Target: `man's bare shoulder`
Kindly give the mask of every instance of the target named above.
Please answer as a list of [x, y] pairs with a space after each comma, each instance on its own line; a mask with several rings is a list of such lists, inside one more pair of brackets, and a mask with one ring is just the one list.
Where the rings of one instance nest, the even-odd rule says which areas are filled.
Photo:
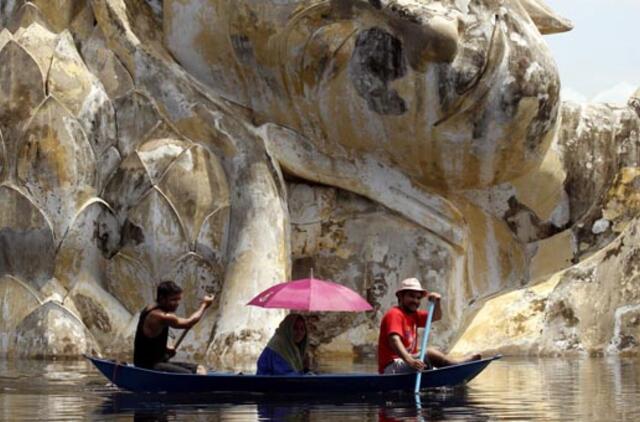
[[177, 318], [175, 314], [171, 312], [166, 312], [159, 308], [157, 308], [150, 311], [148, 316], [152, 321], [162, 323], [167, 323], [176, 319]]

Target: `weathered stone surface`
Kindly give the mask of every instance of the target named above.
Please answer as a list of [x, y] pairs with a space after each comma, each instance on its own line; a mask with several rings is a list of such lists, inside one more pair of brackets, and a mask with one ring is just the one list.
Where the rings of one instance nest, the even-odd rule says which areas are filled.
[[213, 156], [202, 146], [194, 145], [180, 154], [165, 172], [158, 186], [176, 208], [177, 212], [181, 217], [181, 223], [191, 245], [195, 244], [205, 220], [211, 215], [218, 212], [223, 213], [225, 209], [229, 207], [229, 191], [224, 171], [217, 159]]
[[[15, 33], [21, 28], [25, 28], [35, 23], [44, 26], [48, 26], [46, 19], [42, 15], [40, 8], [30, 1], [18, 0], [13, 5], [13, 10], [9, 17], [7, 24], [9, 30]], [[10, 1], [8, 6], [11, 7], [12, 0]]]
[[22, 320], [40, 305], [40, 301], [38, 295], [32, 288], [13, 277], [8, 275], [2, 275], [0, 278], [0, 314], [3, 318], [0, 318], [0, 356], [5, 356], [9, 350], [13, 350], [12, 346], [15, 341], [16, 327]]
[[[130, 92], [133, 88], [133, 82], [129, 73], [112, 51], [107, 48], [103, 35], [99, 27], [96, 26], [89, 40], [83, 46], [82, 55], [87, 65], [91, 70], [100, 80], [110, 98], [114, 100], [123, 96]], [[115, 111], [121, 111], [120, 107]]]
[[15, 33], [14, 38], [26, 51], [28, 51], [37, 63], [44, 79], [48, 75], [56, 45], [59, 41], [58, 35], [52, 32], [38, 23], [34, 23], [25, 28], [21, 28]]
[[7, 164], [6, 152], [4, 144], [4, 141], [1, 130], [0, 133], [0, 180], [4, 180], [5, 178], [5, 171]]
[[138, 144], [145, 140], [145, 137], [161, 119], [157, 112], [150, 99], [142, 93], [131, 91], [127, 95], [117, 99], [115, 105], [117, 115], [118, 129], [118, 149], [122, 157], [127, 157], [137, 148]]
[[17, 146], [22, 135], [21, 131], [26, 122], [44, 98], [43, 76], [37, 63], [29, 53], [14, 40], [9, 40], [0, 51], [0, 95], [0, 130], [3, 134], [7, 155], [13, 159], [7, 161], [10, 175], [15, 168], [15, 158]]
[[93, 198], [83, 205], [76, 215], [61, 244], [56, 254], [55, 277], [68, 290], [72, 290], [75, 284], [80, 280], [90, 281], [101, 286], [105, 286], [104, 275], [110, 252], [116, 250], [120, 244], [120, 227], [112, 211], [105, 202], [97, 198]]
[[372, 353], [381, 314], [394, 303], [393, 288], [399, 279], [413, 275], [444, 296], [445, 318], [435, 328], [434, 344], [457, 352], [498, 350], [507, 353], [634, 353], [638, 351], [638, 289], [633, 265], [640, 200], [636, 179], [640, 176], [640, 109], [637, 92], [623, 105], [559, 103], [557, 71], [541, 35], [567, 30], [572, 26], [539, 0], [479, 1], [352, 0], [319, 2], [312, 0], [96, 0], [6, 1], [0, 5], [0, 34], [0, 299], [5, 318], [0, 324], [0, 355], [63, 356], [94, 350], [120, 355], [130, 352], [139, 310], [153, 299], [156, 282], [170, 277], [185, 288], [182, 312], [192, 312], [204, 292], [217, 294], [214, 306], [186, 338], [180, 358], [198, 356], [217, 366], [251, 366], [284, 312], [243, 307], [252, 296], [275, 283], [310, 274], [338, 281], [364, 294], [376, 309], [370, 315], [311, 315], [312, 345], [321, 353]]
[[72, 303], [77, 310], [77, 314], [88, 329], [99, 343], [104, 353], [111, 353], [115, 355], [123, 355], [131, 352], [134, 344], [130, 341], [133, 334], [130, 325], [133, 315], [127, 311], [121, 303], [98, 285], [91, 279], [85, 279], [79, 278], [75, 283], [64, 303], [65, 307]]
[[4, 184], [0, 189], [0, 251], [0, 276], [9, 275], [19, 278], [36, 290], [40, 289], [53, 274], [55, 254], [54, 232], [47, 217], [34, 205], [32, 201], [16, 188]]
[[15, 356], [20, 357], [50, 358], [55, 357], [76, 357], [83, 353], [90, 354], [97, 354], [100, 350], [91, 334], [80, 320], [59, 303], [52, 301], [48, 301], [41, 305], [22, 320], [20, 324], [16, 327], [15, 342], [20, 347], [15, 347]]
[[81, 126], [64, 106], [54, 96], [49, 96], [35, 111], [25, 130], [23, 139], [17, 150], [16, 163], [16, 178], [18, 183], [30, 192], [34, 200], [45, 212], [52, 222], [56, 243], [60, 242], [81, 205], [93, 195], [96, 176], [96, 166], [94, 153]]
[[[487, 186], [525, 174], [540, 163], [549, 144], [557, 119], [559, 86], [557, 72], [538, 31], [519, 2], [504, 2], [495, 22], [493, 2], [429, 7], [406, 1], [385, 1], [380, 10], [363, 1], [315, 3], [307, 0], [269, 1], [269, 7], [258, 7], [251, 1], [201, 0], [164, 2], [165, 41], [168, 47], [185, 68], [218, 93], [253, 109], [261, 120], [291, 127], [318, 144], [326, 154], [348, 158], [367, 152], [425, 184], [452, 187]], [[412, 66], [416, 54], [428, 63]], [[460, 21], [461, 35], [449, 29], [448, 22], [456, 29]], [[393, 89], [384, 88], [393, 80]], [[499, 81], [511, 80], [503, 86]]]
[[58, 43], [53, 55], [47, 81], [47, 89], [50, 95], [54, 96], [71, 111], [81, 124], [96, 157], [100, 157], [109, 147], [115, 145], [116, 141], [115, 113], [111, 102], [98, 79], [89, 71], [76, 49], [70, 33], [66, 31], [60, 34]]

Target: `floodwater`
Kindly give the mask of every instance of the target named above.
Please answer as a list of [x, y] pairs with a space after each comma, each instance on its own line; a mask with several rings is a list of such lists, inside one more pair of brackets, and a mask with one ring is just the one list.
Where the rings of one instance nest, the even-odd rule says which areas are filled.
[[[466, 387], [424, 392], [418, 403], [412, 394], [395, 394], [364, 396], [325, 396], [308, 397], [241, 395], [205, 395], [135, 394], [120, 391], [108, 383], [87, 361], [14, 361], [0, 360], [0, 421], [40, 420], [57, 421], [90, 420], [141, 421], [319, 421], [486, 421], [499, 420], [522, 421], [640, 421], [640, 358], [601, 358], [507, 358], [494, 362]], [[324, 370], [375, 370], [373, 365], [333, 362], [325, 365]]]

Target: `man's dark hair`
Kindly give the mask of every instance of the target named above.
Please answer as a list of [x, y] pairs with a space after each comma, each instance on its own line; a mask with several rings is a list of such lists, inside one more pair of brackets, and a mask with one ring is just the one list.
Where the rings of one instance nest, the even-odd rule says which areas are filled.
[[174, 282], [172, 281], [163, 281], [157, 285], [157, 295], [156, 300], [158, 300], [169, 297], [169, 296], [177, 294], [182, 293], [183, 289]]

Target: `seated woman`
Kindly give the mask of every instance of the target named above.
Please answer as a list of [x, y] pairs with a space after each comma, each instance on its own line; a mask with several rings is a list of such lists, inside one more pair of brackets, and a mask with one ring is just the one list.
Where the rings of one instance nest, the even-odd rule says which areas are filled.
[[302, 374], [306, 372], [305, 363], [305, 356], [308, 340], [305, 320], [300, 314], [288, 314], [279, 325], [275, 333], [261, 354], [257, 362], [257, 375], [289, 375]]

